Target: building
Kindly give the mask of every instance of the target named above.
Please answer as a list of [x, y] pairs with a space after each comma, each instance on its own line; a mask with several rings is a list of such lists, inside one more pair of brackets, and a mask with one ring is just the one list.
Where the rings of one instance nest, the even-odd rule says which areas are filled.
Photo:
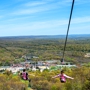
[[86, 53], [85, 57], [90, 57], [90, 53]]

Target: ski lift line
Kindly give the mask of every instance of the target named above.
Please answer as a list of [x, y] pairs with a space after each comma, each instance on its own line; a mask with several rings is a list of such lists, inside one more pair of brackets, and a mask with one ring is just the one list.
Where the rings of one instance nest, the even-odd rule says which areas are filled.
[[64, 62], [64, 58], [66, 47], [68, 35], [70, 26], [71, 19], [73, 10], [75, 0], [73, 0], [72, 3], [70, 15], [69, 20], [67, 31], [65, 42], [63, 52], [63, 58], [62, 56], [63, 61], [61, 62]]

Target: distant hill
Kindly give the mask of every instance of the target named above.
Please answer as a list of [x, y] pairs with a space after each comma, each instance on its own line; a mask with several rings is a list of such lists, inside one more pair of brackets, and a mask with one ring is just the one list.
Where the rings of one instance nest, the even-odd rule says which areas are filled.
[[[65, 39], [66, 35], [34, 35], [36, 36], [32, 35], [30, 36], [12, 36], [4, 37], [0, 37], [1, 40], [8, 40], [6, 39], [11, 40], [25, 39]], [[90, 34], [76, 34], [74, 35], [68, 35], [68, 38], [71, 39], [86, 39], [90, 38]]]

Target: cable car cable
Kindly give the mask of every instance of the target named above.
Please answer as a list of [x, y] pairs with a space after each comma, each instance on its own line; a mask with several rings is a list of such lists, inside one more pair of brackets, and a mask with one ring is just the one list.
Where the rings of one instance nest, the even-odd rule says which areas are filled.
[[70, 26], [71, 19], [73, 10], [75, 0], [73, 0], [72, 3], [70, 15], [69, 20], [67, 31], [66, 37], [64, 45], [63, 54], [61, 62], [64, 62], [64, 59], [66, 47], [68, 35]]

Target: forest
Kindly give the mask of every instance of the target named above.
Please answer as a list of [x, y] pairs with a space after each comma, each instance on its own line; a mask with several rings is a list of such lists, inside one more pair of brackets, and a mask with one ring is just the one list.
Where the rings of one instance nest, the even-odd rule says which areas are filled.
[[[71, 80], [67, 79], [67, 82], [64, 84], [61, 83], [58, 77], [53, 79], [52, 77], [60, 73], [60, 70], [51, 71], [47, 70], [47, 69], [42, 72], [38, 71], [34, 72], [35, 71], [28, 70], [28, 73], [32, 75], [29, 76], [31, 80], [31, 90], [90, 90], [90, 57], [85, 57], [86, 53], [90, 53], [90, 37], [86, 35], [87, 36], [71, 36], [68, 38], [65, 53], [65, 61], [67, 61], [72, 62], [78, 66], [77, 68], [63, 68], [66, 74], [74, 78], [74, 80]], [[14, 63], [18, 63], [26, 60], [21, 56], [23, 56], [30, 55], [40, 57], [38, 58], [32, 58], [32, 60], [38, 60], [36, 61], [45, 60], [58, 60], [62, 59], [62, 55], [65, 41], [65, 36], [57, 37], [46, 37], [48, 36], [42, 37], [42, 36], [40, 37], [1, 37], [0, 40], [0, 66], [4, 66], [10, 65]], [[10, 71], [6, 71], [2, 74], [1, 72], [0, 77], [0, 90], [30, 90], [30, 88], [28, 88], [28, 82], [26, 81], [21, 80], [20, 75], [19, 77], [19, 72], [15, 75], [13, 75]]]
[[90, 67], [82, 66], [84, 67], [75, 68], [69, 69], [71, 68], [64, 68], [62, 69], [66, 72], [64, 73], [74, 78], [73, 80], [67, 79], [66, 83], [61, 83], [59, 79], [60, 78], [51, 78], [54, 76], [60, 73], [60, 70], [51, 71], [45, 70], [42, 72], [38, 71], [34, 72], [32, 71], [28, 71], [29, 75], [29, 77], [31, 80], [30, 86], [29, 87], [29, 82], [27, 81], [21, 80], [21, 79], [18, 73], [15, 75], [14, 75], [10, 72], [9, 71], [5, 71], [5, 73], [1, 74], [0, 75], [0, 90], [90, 90]]
[[[30, 55], [40, 57], [36, 59], [39, 60], [58, 60], [62, 59], [62, 55], [65, 41], [65, 36], [56, 36], [58, 37], [54, 36], [50, 37], [51, 36], [36, 36], [30, 37], [26, 36], [28, 37], [1, 37], [0, 40], [0, 63], [1, 67], [3, 65], [8, 65], [6, 64], [10, 65], [12, 63], [17, 63], [25, 60], [21, 57], [23, 56]], [[76, 36], [78, 35], [74, 36], [69, 36], [68, 40], [67, 41], [65, 53], [65, 61], [70, 61], [76, 64], [80, 64], [89, 62], [89, 60], [90, 58], [85, 57], [86, 54], [90, 52], [90, 39], [89, 35], [83, 36], [85, 35], [78, 36], [80, 35]], [[35, 59], [33, 58], [32, 58], [33, 60]], [[18, 62], [17, 60], [18, 58]]]

